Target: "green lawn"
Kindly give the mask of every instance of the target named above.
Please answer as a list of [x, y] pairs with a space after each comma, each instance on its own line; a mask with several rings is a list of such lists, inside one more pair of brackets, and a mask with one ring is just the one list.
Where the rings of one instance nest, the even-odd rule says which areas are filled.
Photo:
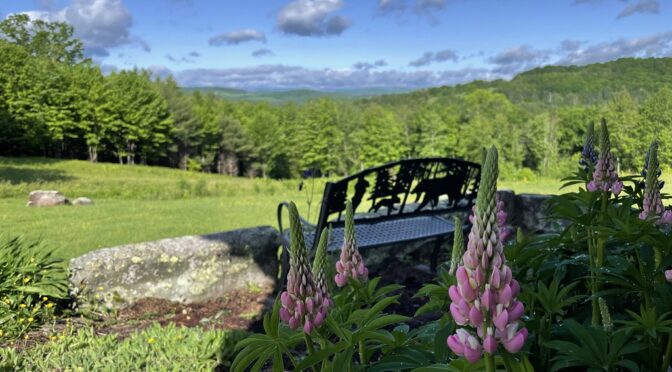
[[[159, 167], [127, 166], [112, 164], [92, 164], [82, 161], [62, 161], [38, 158], [20, 159], [0, 157], [0, 235], [22, 235], [29, 239], [41, 239], [47, 247], [56, 249], [58, 255], [64, 258], [71, 258], [94, 249], [128, 243], [193, 234], [200, 234], [261, 225], [276, 225], [276, 205], [283, 200], [296, 200], [303, 215], [308, 214], [307, 199], [310, 194], [310, 184], [302, 192], [298, 191], [298, 181], [278, 181], [259, 179], [236, 178], [217, 175], [187, 172]], [[92, 197], [94, 206], [44, 208], [29, 208], [25, 206], [29, 191], [38, 189], [57, 189], [71, 198], [82, 196]], [[500, 187], [514, 190], [519, 193], [557, 193], [560, 181], [541, 178], [533, 182], [503, 182]], [[311, 215], [315, 216], [324, 181], [316, 181]]]

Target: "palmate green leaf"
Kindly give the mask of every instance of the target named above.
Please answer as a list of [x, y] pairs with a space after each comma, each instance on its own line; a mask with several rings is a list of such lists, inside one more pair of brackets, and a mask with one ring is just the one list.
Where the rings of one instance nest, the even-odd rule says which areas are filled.
[[307, 356], [296, 365], [295, 370], [300, 371], [305, 370], [325, 360], [328, 360], [331, 356], [344, 350], [349, 346], [345, 341], [341, 341], [332, 347], [314, 351], [314, 352]]
[[392, 355], [387, 355], [385, 356], [373, 366], [368, 371], [397, 371], [413, 369], [431, 364], [433, 362], [431, 353], [426, 350], [418, 348], [417, 346], [412, 346], [403, 348], [400, 353]]
[[373, 319], [363, 324], [362, 329], [368, 331], [373, 331], [390, 325], [399, 323], [404, 322], [410, 319], [409, 317], [401, 315], [393, 314], [389, 314], [387, 315], [383, 315], [379, 317]]

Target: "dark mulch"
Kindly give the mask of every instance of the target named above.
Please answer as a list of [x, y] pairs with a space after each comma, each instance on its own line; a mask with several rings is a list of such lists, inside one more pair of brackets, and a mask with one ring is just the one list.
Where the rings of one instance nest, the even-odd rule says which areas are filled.
[[52, 335], [62, 333], [70, 324], [76, 329], [81, 328], [92, 327], [96, 334], [101, 335], [115, 334], [119, 340], [126, 338], [133, 332], [144, 329], [154, 322], [164, 325], [172, 323], [178, 326], [193, 327], [201, 327], [205, 329], [248, 330], [256, 331], [259, 327], [260, 320], [264, 311], [271, 307], [273, 299], [272, 294], [273, 288], [266, 287], [254, 290], [240, 290], [229, 293], [224, 297], [204, 302], [185, 304], [162, 299], [153, 298], [143, 299], [126, 308], [120, 310], [115, 316], [100, 322], [78, 316], [58, 319], [55, 325], [47, 325], [28, 333], [28, 338], [20, 340], [12, 345], [0, 345], [23, 349], [31, 347], [36, 344], [47, 342]]
[[[180, 326], [211, 329], [246, 330], [254, 332], [262, 331], [260, 321], [264, 312], [272, 308], [273, 298], [273, 288], [266, 287], [256, 290], [239, 290], [230, 293], [225, 297], [197, 303], [185, 304], [162, 299], [150, 298], [141, 300], [126, 308], [120, 310], [115, 316], [103, 321], [96, 321], [78, 316], [58, 319], [55, 325], [48, 325], [30, 332], [27, 339], [23, 339], [11, 345], [0, 345], [22, 349], [31, 347], [36, 344], [48, 341], [50, 336], [63, 332], [70, 323], [76, 328], [92, 327], [95, 333], [99, 335], [115, 334], [120, 340], [127, 337], [133, 332], [144, 329], [154, 322], [164, 325], [171, 323]], [[423, 284], [432, 281], [434, 277], [427, 268], [422, 266], [410, 267], [406, 265], [391, 265], [383, 272], [371, 274], [382, 276], [381, 285], [395, 283], [404, 285], [398, 304], [391, 305], [386, 311], [413, 317], [417, 309], [425, 303], [426, 299], [412, 298]], [[441, 314], [430, 314], [409, 320], [410, 327], [416, 327], [438, 318]]]

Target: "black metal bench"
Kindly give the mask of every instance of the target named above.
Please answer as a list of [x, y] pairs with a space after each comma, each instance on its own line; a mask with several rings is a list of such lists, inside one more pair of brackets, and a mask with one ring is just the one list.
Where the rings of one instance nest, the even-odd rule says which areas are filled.
[[[351, 200], [355, 211], [367, 213], [356, 213], [355, 229], [358, 246], [362, 249], [431, 238], [438, 238], [432, 258], [432, 269], [436, 268], [436, 260], [439, 245], [454, 233], [454, 224], [445, 215], [461, 210], [470, 211], [476, 199], [480, 178], [480, 164], [449, 158], [423, 158], [402, 160], [365, 170], [335, 182], [326, 183], [316, 226], [302, 219], [304, 235], [307, 247], [314, 250], [317, 245], [319, 232], [328, 227], [333, 228], [327, 251], [335, 251], [340, 249], [343, 239], [346, 200]], [[282, 211], [288, 204], [284, 202], [278, 206], [277, 213], [279, 228], [283, 235], [283, 279], [288, 263], [289, 230], [283, 230]]]

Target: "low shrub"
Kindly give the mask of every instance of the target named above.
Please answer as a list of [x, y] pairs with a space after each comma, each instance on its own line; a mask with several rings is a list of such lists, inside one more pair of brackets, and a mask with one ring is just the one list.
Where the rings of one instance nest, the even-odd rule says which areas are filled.
[[105, 370], [127, 371], [144, 370], [197, 371], [211, 371], [219, 365], [225, 368], [233, 356], [222, 352], [232, 353], [230, 345], [244, 337], [243, 333], [180, 327], [170, 325], [163, 327], [155, 323], [146, 329], [131, 334], [122, 340], [115, 334], [100, 336], [91, 328], [82, 329], [59, 336], [52, 337], [52, 341], [37, 345], [29, 349], [19, 350], [8, 348], [0, 350], [0, 370], [65, 370], [82, 371]]
[[31, 329], [45, 322], [53, 321], [57, 301], [66, 298], [68, 285], [67, 272], [61, 260], [52, 256], [52, 252], [46, 251], [37, 243], [28, 243], [18, 238], [11, 238], [0, 243], [0, 340], [20, 337]]

